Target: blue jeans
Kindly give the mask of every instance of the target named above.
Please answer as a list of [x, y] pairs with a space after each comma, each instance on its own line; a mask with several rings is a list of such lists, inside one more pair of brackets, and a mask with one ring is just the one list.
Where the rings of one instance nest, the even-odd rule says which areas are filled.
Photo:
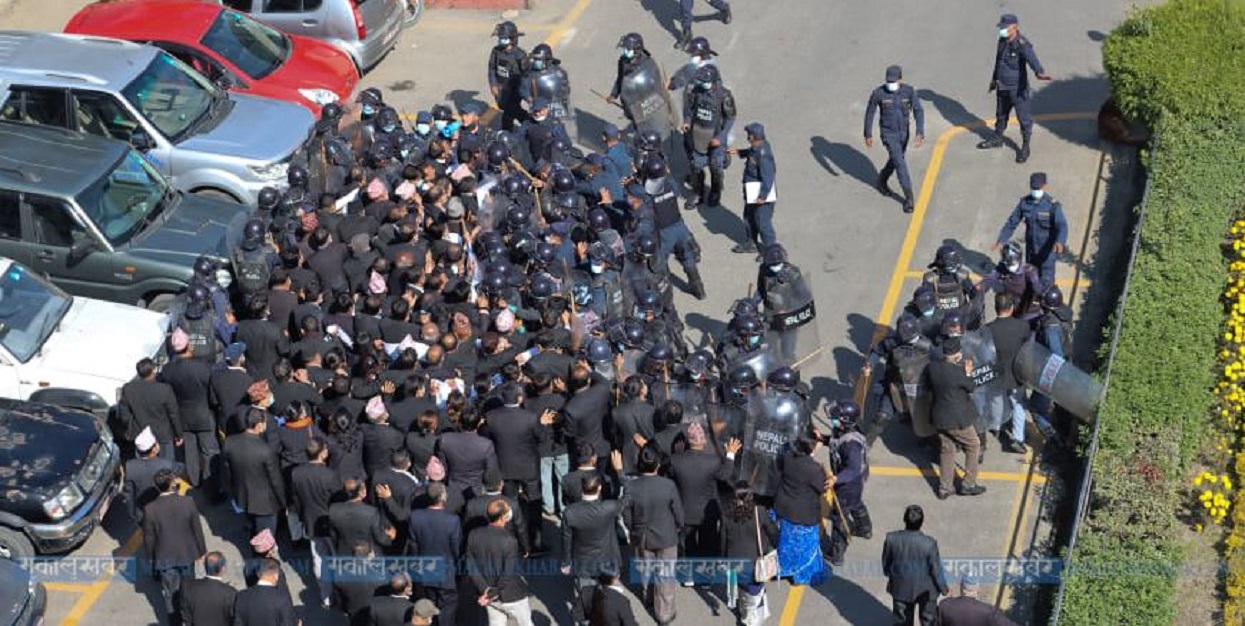
[[772, 244], [777, 243], [776, 234], [773, 227], [773, 221], [774, 203], [766, 203], [762, 204], [746, 204], [744, 208], [744, 218], [747, 229], [748, 239], [755, 244], [762, 250]]
[[912, 185], [905, 157], [905, 153], [908, 143], [908, 136], [882, 133], [882, 143], [888, 154], [888, 160], [879, 174], [879, 178], [885, 182], [889, 180], [892, 174], [897, 174], [899, 182], [903, 191], [906, 195], [912, 195]]
[[[541, 457], [541, 476], [543, 509], [546, 514], [554, 515], [558, 511], [563, 510], [562, 493], [562, 484], [569, 469], [569, 456], [566, 452], [555, 456]], [[557, 483], [557, 489], [554, 488], [555, 478]]]

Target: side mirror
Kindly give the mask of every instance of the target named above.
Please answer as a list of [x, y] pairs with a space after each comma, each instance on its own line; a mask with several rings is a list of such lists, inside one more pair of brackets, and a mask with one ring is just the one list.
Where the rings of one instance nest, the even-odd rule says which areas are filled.
[[75, 232], [69, 253], [69, 261], [74, 262], [79, 261], [97, 249], [97, 241], [88, 234], [81, 232]]
[[146, 152], [156, 147], [155, 143], [149, 135], [145, 132], [136, 130], [131, 135], [130, 142], [134, 149], [140, 152]]

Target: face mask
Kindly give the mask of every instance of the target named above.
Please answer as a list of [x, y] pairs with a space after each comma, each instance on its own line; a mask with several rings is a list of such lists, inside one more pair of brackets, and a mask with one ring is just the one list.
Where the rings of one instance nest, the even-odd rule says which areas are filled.
[[767, 266], [771, 273], [778, 273], [782, 269], [783, 265], [781, 264], [776, 264]]
[[381, 127], [381, 131], [387, 134], [392, 133], [396, 130], [396, 125], [386, 125]]
[[761, 337], [755, 335], [748, 338], [748, 345], [754, 347], [760, 344]]
[[497, 40], [499, 46], [507, 46], [511, 44], [511, 39], [507, 38], [500, 38]]
[[1009, 38], [1009, 28], [1005, 27], [998, 30], [999, 38]]
[[451, 138], [461, 127], [461, 123], [458, 121], [453, 121], [446, 124], [444, 127], [440, 128], [442, 135], [446, 138]]
[[895, 92], [899, 89], [900, 83], [896, 82], [887, 82], [885, 86], [888, 92]]
[[602, 264], [593, 263], [590, 267], [592, 274], [600, 274], [604, 272], [605, 266]]
[[1020, 267], [1019, 263], [1005, 266], [1005, 267], [1008, 272], [1013, 274], [1018, 273]]
[[697, 68], [704, 66], [707, 62], [707, 60], [703, 60], [697, 56], [691, 56], [689, 63]]
[[909, 339], [906, 343], [909, 344], [914, 344], [920, 339], [920, 335], [918, 334], [919, 335], [915, 335]]
[[702, 91], [709, 91], [712, 87], [712, 83], [706, 82], [701, 82], [697, 84], [698, 88]]
[[632, 59], [635, 55], [635, 51], [630, 49], [624, 49], [621, 53], [622, 58], [627, 59]]
[[1044, 190], [1038, 189], [1036, 190], [1031, 190], [1030, 195], [1034, 200], [1041, 200], [1044, 196]]
[[535, 60], [531, 63], [534, 70], [543, 70], [545, 66], [545, 62], [542, 60]]
[[664, 177], [660, 178], [645, 181], [644, 185], [646, 193], [653, 195], [657, 194], [663, 191], [664, 183]]
[[427, 124], [422, 123], [416, 125], [416, 132], [421, 135], [428, 135], [431, 131], [431, 127]]
[[370, 116], [376, 114], [376, 109], [371, 105], [364, 104], [361, 108], [362, 114], [366, 116]]
[[434, 123], [435, 127], [439, 130], [443, 130], [448, 124], [448, 120], [435, 120]]
[[431, 188], [431, 184], [425, 181], [421, 181], [417, 186], [421, 192], [424, 192]]
[[931, 317], [935, 314], [935, 309], [930, 309], [925, 311], [921, 311], [921, 313], [922, 317], [927, 318]]
[[539, 114], [533, 114], [533, 120], [537, 122], [542, 122], [547, 119], [548, 115], [547, 113], [543, 113]]

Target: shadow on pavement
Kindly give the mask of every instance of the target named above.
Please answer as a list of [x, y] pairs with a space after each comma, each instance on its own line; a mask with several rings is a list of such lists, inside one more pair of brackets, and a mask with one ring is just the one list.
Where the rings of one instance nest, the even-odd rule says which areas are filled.
[[[575, 111], [574, 128], [572, 130], [577, 143], [581, 146], [596, 151], [602, 151], [606, 148], [602, 145], [602, 137], [606, 120], [588, 111], [582, 107], [577, 107]], [[620, 127], [625, 126], [625, 121], [615, 123]]]
[[702, 205], [696, 212], [700, 216], [705, 227], [712, 234], [725, 236], [735, 242], [743, 242], [747, 240], [747, 228], [741, 216], [727, 208], [722, 206], [710, 207]]
[[[992, 135], [992, 129], [980, 123], [983, 116], [972, 113], [957, 100], [931, 89], [919, 89], [918, 97], [931, 103], [938, 112], [946, 121], [955, 126], [968, 125], [970, 130], [981, 139], [986, 139]], [[992, 117], [994, 111], [987, 111], [987, 116]]]
[[[669, 33], [672, 39], [676, 39], [680, 36], [679, 13], [677, 3], [670, 0], [641, 0], [640, 5], [643, 9], [653, 14], [658, 25]], [[648, 49], [656, 49], [657, 42], [646, 42]]]
[[854, 146], [843, 143], [832, 142], [821, 136], [812, 136], [810, 140], [810, 153], [816, 162], [829, 173], [834, 176], [847, 175], [870, 187], [875, 184], [878, 173], [877, 169], [869, 157]]
[[478, 106], [483, 110], [488, 110], [491, 104], [480, 97], [482, 92], [474, 90], [455, 89], [445, 94], [445, 100], [452, 102], [457, 110], [461, 110], [462, 106], [468, 103], [472, 103]]
[[880, 602], [873, 594], [841, 576], [834, 576], [826, 583], [814, 589], [828, 600], [838, 611], [847, 624], [855, 626], [874, 626], [891, 622], [891, 609]]
[[[1035, 115], [1063, 112], [1089, 112], [1095, 114], [1110, 94], [1109, 85], [1102, 74], [1084, 76], [1072, 76], [1041, 84], [1041, 89], [1034, 92], [1032, 106]], [[1097, 149], [1099, 145], [1096, 133], [1076, 132], [1084, 128], [1067, 121], [1043, 121], [1039, 118], [1035, 123], [1057, 137], [1072, 144]]]
[[692, 342], [697, 349], [704, 348], [716, 350], [716, 338], [724, 334], [727, 327], [725, 316], [719, 317], [711, 317], [695, 312], [688, 312], [685, 318], [687, 328], [696, 330], [700, 335], [697, 341]]
[[[960, 250], [965, 265], [969, 270], [978, 274], [985, 274], [991, 271], [996, 264], [991, 251], [982, 252], [970, 249], [957, 239], [947, 237], [939, 245], [952, 245]], [[925, 265], [934, 259], [919, 260], [919, 265]], [[1005, 218], [1001, 217], [997, 226], [1001, 227]], [[918, 265], [918, 260], [913, 262]]]

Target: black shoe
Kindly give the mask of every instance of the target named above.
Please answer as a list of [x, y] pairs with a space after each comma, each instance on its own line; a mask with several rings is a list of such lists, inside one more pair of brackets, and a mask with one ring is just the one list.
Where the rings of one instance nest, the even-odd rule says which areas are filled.
[[1003, 444], [1003, 450], [1009, 453], [1018, 454], [1025, 454], [1028, 450], [1027, 446], [1023, 443], [1013, 441], [1009, 440]]
[[937, 498], [940, 500], [945, 500], [949, 498], [951, 494], [951, 492], [939, 489], [937, 493]]
[[690, 28], [682, 29], [682, 32], [678, 40], [675, 42], [673, 47], [677, 49], [684, 49], [693, 38], [692, 32]]
[[958, 495], [963, 496], [975, 496], [983, 494], [986, 492], [986, 487], [982, 485], [974, 485], [976, 486], [965, 488], [961, 488], [957, 490]]
[[1027, 141], [1022, 144], [1022, 146], [1016, 156], [1015, 161], [1022, 164], [1026, 162], [1029, 158], [1030, 154], [1030, 149]]
[[881, 195], [886, 196], [890, 196], [891, 192], [886, 179], [879, 175], [880, 176], [876, 179], [874, 187]]
[[699, 209], [702, 200], [698, 197], [694, 197], [687, 200], [685, 204], [684, 210], [689, 211], [693, 211]]
[[905, 200], [903, 207], [903, 213], [910, 214], [914, 212], [914, 203], [910, 200]]
[[753, 253], [757, 252], [757, 248], [753, 242], [747, 242], [738, 244], [731, 248], [731, 252], [736, 253]]
[[1002, 136], [996, 134], [991, 137], [977, 144], [977, 149], [992, 149], [1001, 147], [1003, 144]]
[[728, 4], [725, 8], [720, 11], [720, 18], [723, 24], [728, 25], [732, 22], [732, 16], [731, 9]]

